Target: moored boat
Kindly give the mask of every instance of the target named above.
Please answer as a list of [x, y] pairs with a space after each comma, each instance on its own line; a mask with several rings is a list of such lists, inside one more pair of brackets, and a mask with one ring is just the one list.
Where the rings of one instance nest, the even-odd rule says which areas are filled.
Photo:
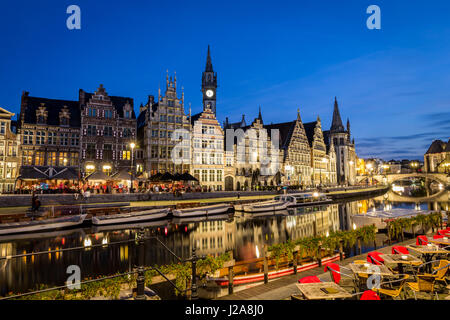
[[270, 201], [266, 201], [254, 203], [243, 205], [243, 209], [242, 211], [250, 213], [266, 212], [271, 211], [285, 210], [287, 207], [287, 202], [283, 201], [279, 201], [271, 200]]
[[174, 217], [185, 217], [200, 216], [207, 215], [222, 214], [228, 211], [231, 207], [229, 204], [217, 204], [215, 205], [203, 206], [191, 208], [178, 209], [174, 209], [172, 212]]
[[276, 196], [273, 200], [279, 201], [286, 202], [288, 207], [292, 207], [307, 206], [321, 204], [329, 204], [333, 200], [326, 196], [326, 194], [315, 192], [303, 192], [301, 193], [296, 193], [284, 195]]
[[127, 223], [140, 222], [159, 219], [163, 218], [169, 215], [171, 209], [167, 208], [162, 209], [155, 209], [143, 211], [127, 213], [113, 214], [114, 215], [97, 216], [92, 218], [92, 224], [97, 225], [122, 224]]
[[159, 220], [152, 220], [144, 222], [135, 223], [115, 224], [101, 225], [97, 225], [92, 228], [92, 230], [94, 233], [110, 231], [115, 231], [119, 230], [132, 229], [149, 228], [162, 227], [166, 226], [170, 223], [171, 219], [161, 219]]
[[87, 215], [88, 214], [79, 215], [64, 217], [54, 218], [42, 220], [35, 220], [19, 222], [0, 224], [0, 235], [14, 234], [32, 232], [38, 232], [51, 230], [71, 227], [81, 225], [84, 221]]

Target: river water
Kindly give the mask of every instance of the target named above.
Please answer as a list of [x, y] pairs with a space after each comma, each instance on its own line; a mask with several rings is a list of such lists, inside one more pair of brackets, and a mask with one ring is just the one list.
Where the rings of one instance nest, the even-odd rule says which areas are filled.
[[[186, 220], [173, 218], [156, 222], [146, 228], [147, 233], [157, 235], [160, 240], [177, 255], [183, 259], [189, 258], [194, 242], [199, 255], [217, 255], [232, 250], [234, 258], [238, 261], [256, 258], [260, 256], [264, 244], [270, 245], [313, 235], [325, 235], [327, 231], [348, 230], [352, 228], [352, 215], [382, 208], [389, 202], [395, 209], [399, 207], [415, 209], [419, 204], [421, 209], [437, 210], [449, 210], [448, 194], [443, 202], [426, 202], [418, 204], [412, 202], [390, 202], [388, 193], [382, 196], [332, 204], [323, 206], [303, 207], [273, 215], [258, 216], [241, 213]], [[69, 265], [80, 265], [82, 279], [89, 277], [129, 271], [137, 264], [136, 246], [133, 242], [89, 249], [88, 244], [101, 244], [136, 238], [136, 230], [115, 227], [91, 227], [28, 235], [21, 235], [0, 239], [0, 256], [2, 256], [83, 246], [87, 246], [80, 250], [68, 252], [47, 254], [0, 261], [0, 296], [12, 292], [25, 292], [32, 289], [36, 289], [39, 284], [45, 284], [51, 286], [64, 285], [68, 275], [66, 271]], [[147, 266], [166, 264], [176, 262], [171, 253], [155, 240], [148, 240], [146, 244], [146, 253], [145, 262]], [[363, 248], [363, 252], [372, 248], [368, 246]], [[383, 246], [383, 242], [376, 245]]]

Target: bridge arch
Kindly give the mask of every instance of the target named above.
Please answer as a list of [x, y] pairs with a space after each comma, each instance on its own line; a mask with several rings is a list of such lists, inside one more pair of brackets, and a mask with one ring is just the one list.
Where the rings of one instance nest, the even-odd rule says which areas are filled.
[[404, 179], [416, 177], [425, 178], [436, 181], [440, 183], [445, 187], [447, 187], [450, 185], [449, 181], [450, 177], [443, 173], [408, 173], [404, 174], [387, 174], [383, 175], [363, 176], [357, 176], [357, 182], [365, 181], [372, 178], [380, 183], [384, 183], [391, 184], [396, 181], [402, 180]]

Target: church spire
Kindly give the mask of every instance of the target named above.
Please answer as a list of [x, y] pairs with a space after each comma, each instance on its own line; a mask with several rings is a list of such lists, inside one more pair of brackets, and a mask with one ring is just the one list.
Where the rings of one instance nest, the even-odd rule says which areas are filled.
[[337, 99], [335, 96], [334, 109], [333, 113], [332, 124], [330, 130], [332, 132], [343, 132], [345, 131], [344, 127], [342, 123], [341, 117], [339, 111], [337, 100]]
[[261, 107], [259, 104], [259, 111], [258, 118], [262, 123], [262, 120]]
[[212, 63], [210, 52], [210, 45], [208, 45], [207, 59], [206, 63], [205, 72], [213, 72], [213, 68]]
[[297, 121], [298, 121], [302, 122], [300, 114], [300, 108], [298, 108], [297, 111]]

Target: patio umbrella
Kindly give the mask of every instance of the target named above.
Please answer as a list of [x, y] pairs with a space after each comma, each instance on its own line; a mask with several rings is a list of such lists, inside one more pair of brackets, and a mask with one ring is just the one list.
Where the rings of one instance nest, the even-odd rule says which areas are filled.
[[57, 173], [58, 174], [53, 175], [52, 179], [67, 180], [78, 180], [78, 174], [75, 170], [67, 168], [66, 168]]
[[162, 175], [162, 174], [158, 172], [159, 173], [155, 173], [157, 174], [151, 176], [149, 179], [149, 180], [153, 182], [160, 181], [160, 179]]
[[160, 181], [172, 181], [174, 180], [174, 176], [168, 172], [166, 172], [160, 177]]
[[181, 181], [182, 179], [182, 175], [179, 173], [175, 173], [173, 176], [173, 180], [176, 181]]
[[197, 179], [193, 176], [187, 172], [186, 172], [181, 175], [181, 180], [186, 181], [198, 181], [198, 179]]

